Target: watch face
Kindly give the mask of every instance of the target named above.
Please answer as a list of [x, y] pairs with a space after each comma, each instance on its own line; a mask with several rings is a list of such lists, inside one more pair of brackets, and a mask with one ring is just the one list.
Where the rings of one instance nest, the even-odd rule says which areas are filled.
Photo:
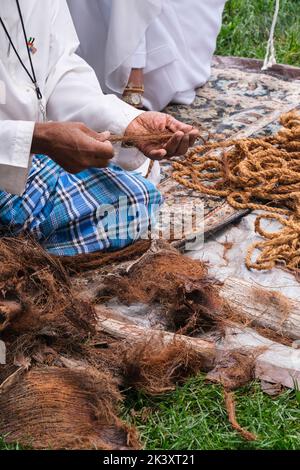
[[138, 93], [131, 93], [124, 96], [123, 95], [123, 100], [129, 104], [135, 107], [141, 107], [142, 105], [142, 95]]
[[131, 96], [131, 100], [132, 102], [135, 106], [141, 104], [141, 96], [139, 94], [135, 93], [134, 92]]

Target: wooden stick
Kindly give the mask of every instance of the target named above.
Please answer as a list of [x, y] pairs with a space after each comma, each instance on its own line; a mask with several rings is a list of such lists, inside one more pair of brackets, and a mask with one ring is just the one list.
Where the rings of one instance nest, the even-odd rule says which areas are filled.
[[183, 341], [195, 350], [203, 354], [207, 362], [206, 367], [212, 367], [215, 361], [217, 354], [222, 355], [226, 352], [247, 348], [254, 350], [262, 349], [262, 353], [255, 359], [255, 377], [273, 383], [279, 383], [286, 387], [293, 388], [297, 382], [300, 388], [300, 351], [271, 341], [258, 334], [253, 330], [249, 329], [231, 328], [226, 330], [226, 335], [224, 339], [216, 343], [203, 340], [199, 338], [192, 338], [182, 335], [177, 335], [166, 331], [156, 330], [130, 324], [114, 319], [110, 318], [109, 309], [104, 315], [102, 307], [96, 307], [98, 320], [97, 327], [99, 331], [103, 331], [116, 338], [121, 338], [130, 341], [134, 341], [148, 338], [152, 335], [159, 335], [166, 343], [174, 341], [176, 339]]
[[300, 302], [286, 297], [284, 295], [242, 280], [230, 277], [226, 279], [224, 283], [220, 288], [220, 295], [238, 312], [240, 316], [254, 325], [269, 328], [280, 335], [296, 340], [300, 338]]
[[272, 341], [263, 337], [250, 328], [241, 330], [243, 329], [238, 328], [227, 328], [224, 340], [217, 344], [218, 352], [222, 355], [226, 352], [237, 349], [245, 349], [262, 350], [262, 353], [255, 359], [255, 377], [262, 380], [273, 383], [277, 383], [289, 388], [294, 389], [296, 384], [300, 385], [300, 351], [292, 348]]
[[103, 314], [103, 308], [95, 306], [98, 320], [97, 323], [97, 329], [109, 334], [115, 338], [125, 339], [131, 342], [147, 338], [150, 336], [156, 335], [160, 337], [165, 344], [170, 343], [177, 339], [185, 343], [196, 351], [201, 353], [206, 360], [204, 365], [209, 368], [213, 366], [216, 355], [216, 349], [215, 344], [211, 342], [172, 333], [160, 330], [155, 330], [119, 321], [111, 317], [108, 309], [107, 314]]

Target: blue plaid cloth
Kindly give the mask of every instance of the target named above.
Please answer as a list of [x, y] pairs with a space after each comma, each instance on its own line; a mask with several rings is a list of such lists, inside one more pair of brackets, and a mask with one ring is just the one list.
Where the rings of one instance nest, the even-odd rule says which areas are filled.
[[53, 254], [68, 256], [93, 252], [101, 250], [114, 250], [123, 248], [142, 236], [147, 230], [162, 202], [162, 196], [154, 185], [136, 173], [125, 171], [113, 164], [104, 169], [92, 169], [86, 170], [76, 175], [71, 175], [46, 156], [37, 154], [33, 159], [33, 163], [24, 194], [20, 197], [5, 193], [0, 191], [0, 225], [4, 226], [14, 235], [24, 232], [29, 232], [37, 239], [46, 250]]

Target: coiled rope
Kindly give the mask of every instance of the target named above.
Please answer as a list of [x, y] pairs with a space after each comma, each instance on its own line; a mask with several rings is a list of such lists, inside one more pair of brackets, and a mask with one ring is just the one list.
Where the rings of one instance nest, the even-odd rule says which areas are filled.
[[[261, 210], [266, 212], [256, 218], [255, 231], [265, 239], [255, 243], [249, 248], [246, 260], [246, 267], [259, 270], [272, 269], [277, 263], [281, 263], [288, 269], [294, 272], [298, 272], [300, 265], [300, 115], [295, 112], [291, 112], [281, 116], [280, 121], [283, 127], [276, 135], [260, 138], [246, 138], [205, 144], [194, 148], [188, 154], [185, 160], [173, 163], [173, 178], [178, 182], [186, 187], [205, 194], [227, 198], [228, 203], [234, 208], [239, 209]], [[280, 223], [282, 227], [278, 232], [268, 233], [263, 229], [261, 224], [263, 220], [275, 220]], [[259, 250], [256, 260], [252, 261], [254, 253]]]

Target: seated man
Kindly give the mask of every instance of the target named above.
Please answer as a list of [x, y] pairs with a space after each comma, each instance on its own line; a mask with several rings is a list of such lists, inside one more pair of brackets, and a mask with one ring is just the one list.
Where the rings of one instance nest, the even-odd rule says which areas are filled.
[[[185, 153], [194, 142], [198, 134], [196, 130], [177, 121], [168, 115], [152, 112], [141, 113], [115, 97], [103, 95], [93, 70], [74, 53], [78, 47], [78, 41], [65, 0], [1, 0], [0, 11], [0, 105], [0, 226], [5, 227], [14, 235], [25, 231], [33, 235], [50, 253], [58, 255], [69, 255], [121, 248], [129, 244], [147, 228], [152, 216], [153, 208], [161, 203], [161, 196], [155, 186], [136, 172], [126, 172], [112, 162], [114, 151], [109, 139], [108, 131], [119, 134], [137, 135], [149, 132], [170, 132], [174, 135], [163, 145], [144, 141], [138, 146], [140, 151], [154, 161]], [[120, 198], [127, 201], [126, 216], [118, 209]], [[137, 228], [131, 237], [127, 229], [129, 225]], [[131, 169], [135, 170], [144, 162], [138, 161]], [[115, 208], [115, 218], [110, 212], [110, 208]]]
[[216, 46], [216, 42], [222, 23], [222, 15], [226, 0], [67, 0], [80, 41], [79, 55], [85, 59], [94, 69], [104, 91], [116, 93], [123, 96], [124, 100], [138, 107], [144, 106], [149, 110], [158, 111], [164, 108], [171, 102], [189, 105], [194, 101], [196, 94], [195, 89], [204, 84], [210, 76], [212, 57]]

